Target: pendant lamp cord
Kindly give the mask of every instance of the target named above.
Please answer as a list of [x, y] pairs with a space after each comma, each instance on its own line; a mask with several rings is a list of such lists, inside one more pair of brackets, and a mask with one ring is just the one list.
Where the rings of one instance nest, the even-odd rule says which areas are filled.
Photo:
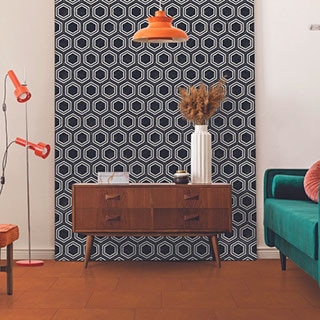
[[162, 11], [162, 0], [159, 0], [159, 11]]

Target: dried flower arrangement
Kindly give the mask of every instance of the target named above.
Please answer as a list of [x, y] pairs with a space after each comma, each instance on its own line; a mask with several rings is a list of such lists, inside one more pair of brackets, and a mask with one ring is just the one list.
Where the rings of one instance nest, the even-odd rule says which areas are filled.
[[198, 88], [191, 86], [189, 92], [187, 88], [180, 88], [179, 93], [181, 97], [179, 108], [182, 114], [185, 119], [192, 122], [196, 125], [202, 125], [206, 124], [208, 120], [212, 117], [219, 108], [221, 102], [225, 99], [226, 93], [225, 85], [226, 79], [222, 77], [217, 84], [210, 86], [208, 90], [206, 86], [202, 81]]

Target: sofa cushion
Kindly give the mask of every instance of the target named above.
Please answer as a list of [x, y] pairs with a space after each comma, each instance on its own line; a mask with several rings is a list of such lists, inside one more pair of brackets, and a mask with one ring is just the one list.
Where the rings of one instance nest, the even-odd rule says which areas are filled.
[[318, 255], [317, 251], [318, 245], [318, 205], [310, 201], [279, 199], [269, 198], [265, 200], [264, 221], [264, 225], [272, 230], [291, 244], [313, 259], [318, 259]]
[[304, 187], [304, 176], [303, 176], [279, 174], [275, 175], [272, 181], [272, 197], [282, 199], [288, 199], [307, 200], [308, 198], [305, 192]]
[[317, 162], [313, 164], [307, 172], [304, 179], [304, 185], [305, 191], [307, 195], [312, 201], [317, 202], [318, 202], [319, 187], [320, 181], [320, 161], [317, 161]]

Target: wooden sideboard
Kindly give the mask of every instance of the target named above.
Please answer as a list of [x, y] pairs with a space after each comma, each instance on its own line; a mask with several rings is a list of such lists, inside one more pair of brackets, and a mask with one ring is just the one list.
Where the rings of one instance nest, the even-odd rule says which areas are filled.
[[87, 267], [90, 257], [94, 236], [131, 235], [176, 235], [180, 236], [187, 235], [202, 235], [210, 237], [213, 248], [214, 255], [219, 267], [221, 267], [218, 245], [217, 234], [232, 231], [232, 210], [231, 185], [223, 183], [207, 184], [182, 184], [156, 183], [126, 184], [109, 184], [77, 183], [72, 186], [72, 224], [73, 232], [82, 233], [87, 235], [85, 255], [85, 267]]

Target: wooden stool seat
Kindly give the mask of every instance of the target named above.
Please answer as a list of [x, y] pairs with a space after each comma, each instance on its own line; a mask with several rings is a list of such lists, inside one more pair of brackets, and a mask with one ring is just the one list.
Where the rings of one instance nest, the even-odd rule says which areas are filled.
[[11, 224], [0, 224], [0, 248], [5, 247], [7, 248], [7, 256], [6, 265], [2, 266], [0, 266], [0, 272], [6, 272], [7, 274], [7, 293], [8, 295], [12, 295], [13, 281], [12, 271], [13, 259], [13, 242], [19, 238], [19, 230], [18, 226]]

